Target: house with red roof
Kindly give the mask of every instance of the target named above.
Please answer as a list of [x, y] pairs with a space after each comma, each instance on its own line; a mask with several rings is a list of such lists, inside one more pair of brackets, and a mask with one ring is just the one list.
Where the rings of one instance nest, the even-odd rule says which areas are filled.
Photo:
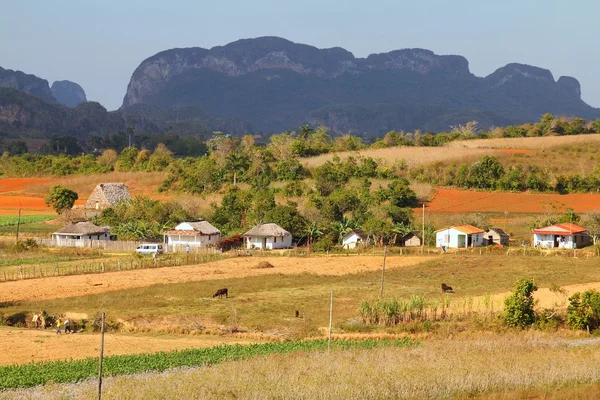
[[571, 223], [561, 223], [533, 230], [533, 243], [535, 247], [552, 248], [560, 248], [569, 249], [585, 247], [591, 245], [591, 237], [587, 229]]
[[452, 248], [463, 248], [484, 246], [484, 230], [470, 225], [467, 224], [463, 225], [453, 226], [436, 231], [436, 246], [443, 249]]

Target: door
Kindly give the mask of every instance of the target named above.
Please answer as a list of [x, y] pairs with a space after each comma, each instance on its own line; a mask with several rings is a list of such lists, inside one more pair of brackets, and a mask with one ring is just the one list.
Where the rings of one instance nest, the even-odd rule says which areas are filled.
[[457, 246], [458, 248], [462, 248], [466, 247], [467, 242], [467, 238], [466, 235], [457, 235]]
[[267, 248], [267, 238], [263, 238], [262, 241], [262, 248], [265, 249]]

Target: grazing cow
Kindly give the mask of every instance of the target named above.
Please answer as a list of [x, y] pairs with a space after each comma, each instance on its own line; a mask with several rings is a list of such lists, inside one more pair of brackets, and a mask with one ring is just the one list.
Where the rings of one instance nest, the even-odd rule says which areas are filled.
[[300, 317], [299, 311], [297, 309], [295, 312], [295, 317], [298, 318]]
[[443, 293], [454, 293], [454, 292], [453, 288], [449, 286], [444, 283], [443, 282], [441, 286], [442, 292]]
[[217, 297], [221, 298], [224, 294], [227, 299], [228, 297], [228, 289], [226, 288], [220, 288], [222, 289], [218, 289], [214, 295], [212, 296], [213, 298]]

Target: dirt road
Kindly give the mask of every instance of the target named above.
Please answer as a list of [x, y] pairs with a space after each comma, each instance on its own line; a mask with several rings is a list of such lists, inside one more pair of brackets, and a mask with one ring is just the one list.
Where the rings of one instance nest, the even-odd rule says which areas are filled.
[[[149, 286], [154, 284], [175, 283], [275, 274], [291, 274], [310, 273], [320, 275], [341, 275], [381, 269], [381, 259], [370, 256], [332, 256], [303, 258], [291, 257], [245, 257], [228, 259], [199, 265], [104, 273], [44, 278], [0, 283], [0, 302], [11, 302], [74, 297], [132, 288]], [[396, 268], [418, 264], [427, 260], [432, 260], [436, 256], [393, 256], [387, 258], [386, 268]], [[269, 261], [275, 268], [261, 269], [253, 268], [261, 261]]]

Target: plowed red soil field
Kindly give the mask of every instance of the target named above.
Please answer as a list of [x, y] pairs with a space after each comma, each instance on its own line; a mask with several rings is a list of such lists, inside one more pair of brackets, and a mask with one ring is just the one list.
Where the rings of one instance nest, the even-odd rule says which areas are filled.
[[0, 193], [16, 192], [21, 191], [26, 187], [30, 185], [37, 184], [44, 184], [55, 181], [58, 179], [50, 178], [7, 178], [5, 179], [0, 179]]
[[520, 193], [483, 192], [459, 190], [439, 189], [432, 201], [427, 204], [427, 208], [432, 212], [462, 213], [469, 212], [485, 212], [540, 213], [553, 206], [563, 211], [567, 208], [571, 208], [578, 212], [586, 212], [600, 210], [600, 194], [572, 194], [562, 195], [556, 194]]

